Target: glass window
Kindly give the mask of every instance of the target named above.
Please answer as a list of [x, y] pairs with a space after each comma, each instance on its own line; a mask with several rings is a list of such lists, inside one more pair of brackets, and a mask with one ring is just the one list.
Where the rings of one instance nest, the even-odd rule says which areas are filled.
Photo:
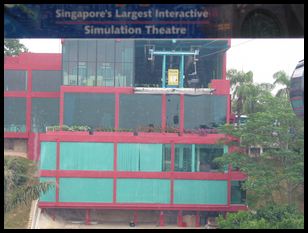
[[27, 71], [19, 70], [4, 70], [4, 90], [7, 91], [23, 91], [27, 90]]
[[180, 96], [178, 95], [167, 95], [166, 98], [166, 119], [167, 127], [173, 128], [179, 128], [180, 121], [179, 116], [180, 118]]
[[77, 85], [77, 62], [69, 62], [68, 73], [68, 85], [75, 86]]
[[7, 132], [26, 132], [26, 98], [17, 98], [5, 97], [4, 100], [4, 131]]
[[93, 62], [88, 62], [87, 77], [87, 86], [96, 86], [96, 64]]
[[107, 39], [108, 40], [98, 40], [97, 43], [97, 61], [102, 62], [114, 62], [115, 50], [115, 40], [111, 40]]
[[96, 40], [88, 40], [87, 43], [88, 51], [87, 55], [88, 53], [87, 61], [92, 62], [96, 62], [96, 52], [97, 48], [96, 44]]
[[65, 61], [64, 60], [62, 64], [63, 68], [62, 66], [63, 76], [63, 85], [69, 85], [69, 67], [68, 65], [69, 63]]
[[143, 127], [161, 127], [161, 95], [136, 94], [129, 95], [123, 94], [120, 97], [120, 111], [119, 122], [120, 128], [131, 129], [137, 129], [142, 130]]
[[246, 192], [243, 188], [244, 181], [231, 181], [231, 204], [245, 204], [246, 202]]
[[131, 63], [115, 63], [115, 86], [131, 86], [132, 84], [132, 79], [133, 73], [132, 75], [133, 68], [133, 64]]
[[110, 63], [104, 62], [106, 63], [98, 63], [97, 68], [97, 86], [114, 86], [114, 63]]
[[69, 126], [76, 125], [91, 126], [93, 129], [98, 128], [114, 128], [115, 97], [114, 94], [83, 93], [65, 93], [64, 98], [64, 124]]
[[191, 96], [185, 95], [184, 100], [184, 125], [185, 129], [211, 128], [214, 128], [222, 124], [225, 124], [226, 120], [226, 112], [227, 96], [212, 96], [208, 95], [196, 96]]
[[32, 73], [32, 91], [51, 92], [57, 92], [60, 90], [61, 82], [61, 71], [53, 70], [33, 70]]
[[78, 65], [78, 85], [81, 86], [87, 86], [87, 62], [79, 62]]
[[87, 48], [87, 44], [88, 46], [87, 40], [78, 40], [78, 61], [87, 61], [88, 54], [87, 51], [88, 53]]
[[200, 172], [209, 172], [216, 171], [219, 169], [218, 164], [213, 161], [216, 157], [219, 157], [223, 155], [224, 151], [223, 146], [215, 145], [195, 145], [195, 167], [196, 165], [195, 171]]
[[32, 131], [33, 132], [45, 132], [47, 126], [59, 125], [59, 99], [57, 98], [34, 98], [33, 97], [32, 102], [31, 127]]
[[144, 144], [122, 143], [118, 143], [118, 156], [117, 169], [120, 171], [147, 171], [149, 172], [170, 171], [171, 155], [170, 145], [156, 144]]
[[70, 45], [68, 46], [69, 50], [69, 61], [77, 61], [78, 57], [77, 55], [78, 53], [77, 54], [78, 50], [78, 40], [70, 40], [66, 42]]
[[194, 167], [192, 163], [192, 156], [193, 158], [192, 151], [192, 145], [188, 144], [175, 144], [175, 165], [174, 169], [175, 171], [184, 172], [191, 172], [194, 168]]

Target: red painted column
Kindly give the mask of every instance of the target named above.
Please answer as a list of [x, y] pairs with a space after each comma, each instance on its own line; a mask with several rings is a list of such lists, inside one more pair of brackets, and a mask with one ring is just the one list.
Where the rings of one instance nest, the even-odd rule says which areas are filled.
[[114, 169], [113, 176], [113, 202], [115, 205], [116, 201], [116, 193], [117, 189], [116, 185], [117, 177], [117, 144], [118, 143], [114, 142], [114, 164], [113, 171]]
[[197, 211], [196, 216], [196, 220], [195, 225], [196, 227], [200, 227], [200, 218], [199, 211]]
[[226, 123], [229, 124], [230, 122], [231, 108], [231, 96], [230, 93], [227, 97], [227, 108], [226, 112], [227, 110], [226, 115]]
[[171, 180], [170, 185], [171, 183], [170, 192], [170, 204], [174, 204], [174, 172], [175, 150], [175, 145], [173, 141], [171, 144]]
[[30, 67], [27, 71], [27, 81], [26, 100], [26, 132], [28, 135], [28, 148], [27, 150], [29, 159], [33, 160], [34, 149], [32, 140], [31, 139], [31, 121], [32, 103], [31, 95], [32, 91], [32, 71]]
[[59, 118], [60, 116], [59, 120], [59, 124], [62, 129], [64, 114], [64, 93], [62, 87], [64, 86], [61, 86], [60, 91], [60, 105]]
[[182, 135], [184, 132], [184, 106], [185, 108], [184, 103], [184, 94], [180, 94], [180, 134]]
[[179, 227], [183, 227], [183, 219], [182, 212], [180, 209], [178, 212], [178, 225]]
[[136, 209], [134, 212], [134, 220], [133, 220], [136, 226], [138, 223], [138, 212]]
[[90, 225], [91, 219], [90, 213], [90, 209], [86, 209], [85, 223], [86, 225]]
[[227, 203], [230, 208], [231, 202], [231, 171], [232, 173], [231, 165], [228, 165], [228, 182], [227, 180], [228, 184], [228, 190]]
[[161, 129], [162, 127], [162, 132], [164, 132], [166, 128], [166, 94], [162, 94], [162, 113], [161, 111], [162, 117], [161, 115], [162, 122]]
[[56, 141], [56, 204], [59, 203], [59, 177], [60, 161], [60, 143], [58, 138]]
[[119, 127], [119, 113], [120, 115], [119, 101], [120, 97], [119, 99], [120, 96], [119, 95], [121, 94], [117, 93], [115, 95], [115, 123], [114, 121], [115, 127], [114, 125], [115, 129], [118, 129]]
[[165, 226], [164, 219], [164, 215], [163, 211], [160, 211], [159, 222], [159, 226]]

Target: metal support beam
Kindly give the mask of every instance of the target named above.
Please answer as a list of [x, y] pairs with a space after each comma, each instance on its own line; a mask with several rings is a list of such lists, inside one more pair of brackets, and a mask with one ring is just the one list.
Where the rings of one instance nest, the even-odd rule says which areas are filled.
[[182, 88], [184, 87], [184, 77], [185, 79], [184, 72], [184, 55], [181, 56], [180, 72], [180, 83], [179, 87]]
[[85, 222], [86, 225], [90, 225], [91, 219], [90, 213], [90, 209], [86, 209], [86, 213]]
[[166, 55], [163, 56], [163, 60], [162, 75], [162, 87], [165, 88], [166, 80], [165, 76], [166, 74]]

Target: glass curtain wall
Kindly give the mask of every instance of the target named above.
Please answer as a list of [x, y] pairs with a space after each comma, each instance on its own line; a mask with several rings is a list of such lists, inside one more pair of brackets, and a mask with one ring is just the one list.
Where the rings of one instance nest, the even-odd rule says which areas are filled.
[[63, 46], [63, 85], [82, 86], [133, 86], [134, 60], [134, 40], [123, 40], [105, 39], [103, 40], [65, 40]]

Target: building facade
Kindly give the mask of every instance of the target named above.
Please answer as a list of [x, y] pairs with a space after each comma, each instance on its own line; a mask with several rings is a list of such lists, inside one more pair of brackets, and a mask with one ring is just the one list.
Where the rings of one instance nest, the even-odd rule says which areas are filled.
[[[134, 218], [137, 222], [137, 211], [152, 210], [159, 211], [159, 223], [164, 225], [164, 212], [176, 213], [178, 225], [182, 225], [182, 215], [188, 211], [196, 216], [196, 225], [200, 224], [207, 215], [246, 210], [245, 195], [240, 189], [242, 182], [247, 178], [244, 174], [229, 167], [221, 168], [212, 160], [233, 149], [218, 142], [226, 136], [217, 132], [217, 126], [230, 122], [230, 84], [226, 77], [226, 52], [230, 45], [230, 40], [67, 40], [62, 42], [62, 54], [36, 54], [28, 53], [5, 60], [5, 111], [4, 115], [5, 141], [21, 138], [27, 142], [29, 158], [39, 162], [41, 181], [53, 181], [56, 185], [40, 198], [39, 207], [47, 208], [85, 209], [86, 223], [91, 217], [91, 211], [102, 209], [135, 210]], [[88, 127], [88, 131], [73, 130], [78, 126]]]

